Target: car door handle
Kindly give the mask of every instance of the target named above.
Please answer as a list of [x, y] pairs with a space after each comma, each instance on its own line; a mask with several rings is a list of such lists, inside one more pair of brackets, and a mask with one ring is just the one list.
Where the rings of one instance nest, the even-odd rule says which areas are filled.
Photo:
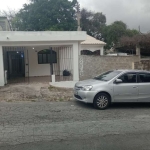
[[139, 88], [137, 86], [133, 86], [133, 88]]

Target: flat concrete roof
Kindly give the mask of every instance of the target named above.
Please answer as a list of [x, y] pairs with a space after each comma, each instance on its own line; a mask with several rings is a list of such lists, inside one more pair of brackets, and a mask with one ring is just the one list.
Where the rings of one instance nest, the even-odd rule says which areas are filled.
[[20, 42], [34, 42], [41, 41], [39, 42], [46, 41], [46, 42], [51, 41], [51, 42], [54, 41], [83, 41], [85, 40], [87, 35], [86, 32], [82, 31], [0, 31], [0, 42]]

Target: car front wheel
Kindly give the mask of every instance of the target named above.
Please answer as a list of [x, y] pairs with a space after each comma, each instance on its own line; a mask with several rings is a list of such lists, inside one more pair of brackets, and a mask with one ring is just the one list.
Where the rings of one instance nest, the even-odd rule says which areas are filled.
[[100, 93], [97, 95], [96, 96], [94, 100], [94, 107], [98, 109], [103, 110], [107, 108], [110, 104], [110, 98], [108, 94], [104, 93]]

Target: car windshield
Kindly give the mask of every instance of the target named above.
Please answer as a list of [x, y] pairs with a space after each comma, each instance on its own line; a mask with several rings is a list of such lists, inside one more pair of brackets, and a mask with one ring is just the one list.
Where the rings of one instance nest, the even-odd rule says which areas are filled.
[[109, 71], [107, 72], [106, 72], [100, 75], [95, 77], [94, 79], [102, 81], [108, 81], [112, 79], [116, 76], [122, 72], [118, 71]]

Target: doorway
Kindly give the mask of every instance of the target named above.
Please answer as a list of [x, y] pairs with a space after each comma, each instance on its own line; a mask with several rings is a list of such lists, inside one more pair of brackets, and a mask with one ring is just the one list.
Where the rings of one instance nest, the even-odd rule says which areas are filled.
[[8, 66], [8, 79], [14, 79], [19, 77], [22, 78], [20, 77], [25, 77], [25, 64], [24, 55], [24, 51], [7, 51], [7, 56], [8, 64], [7, 68]]

